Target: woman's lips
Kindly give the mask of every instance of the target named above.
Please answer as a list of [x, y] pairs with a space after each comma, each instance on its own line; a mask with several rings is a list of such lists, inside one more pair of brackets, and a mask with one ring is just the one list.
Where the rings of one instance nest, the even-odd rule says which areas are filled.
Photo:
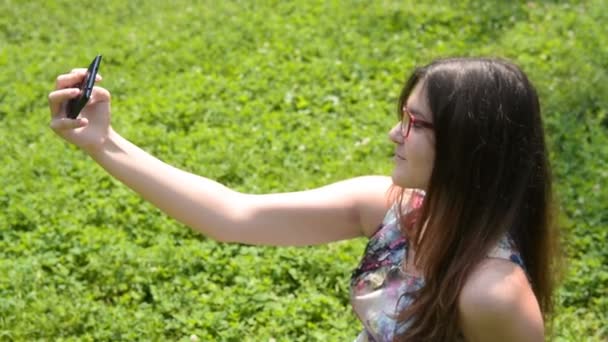
[[405, 158], [396, 153], [394, 155], [394, 159], [405, 160], [406, 160]]

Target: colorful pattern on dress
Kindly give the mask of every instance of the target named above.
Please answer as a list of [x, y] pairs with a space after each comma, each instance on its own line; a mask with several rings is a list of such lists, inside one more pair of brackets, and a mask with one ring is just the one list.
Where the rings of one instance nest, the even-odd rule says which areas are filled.
[[[359, 265], [353, 272], [351, 278], [351, 305], [364, 326], [364, 330], [357, 337], [356, 342], [391, 341], [396, 334], [401, 334], [406, 331], [409, 326], [408, 322], [397, 322], [396, 315], [409, 305], [412, 300], [411, 294], [424, 286], [424, 278], [403, 272], [403, 262], [409, 245], [400, 228], [399, 218], [397, 214], [398, 206], [394, 205], [387, 213], [380, 227], [368, 242], [362, 259]], [[413, 225], [421, 207], [424, 197], [424, 191], [414, 190], [411, 194], [410, 198], [404, 209], [403, 217], [406, 231]], [[513, 242], [506, 235], [487, 256], [510, 260], [523, 267], [523, 262], [514, 248]]]

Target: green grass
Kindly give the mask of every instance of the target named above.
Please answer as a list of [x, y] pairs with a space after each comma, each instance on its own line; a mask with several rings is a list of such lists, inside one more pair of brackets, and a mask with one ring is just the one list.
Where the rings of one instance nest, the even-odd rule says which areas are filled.
[[413, 66], [427, 63], [434, 58], [458, 55], [486, 55], [507, 57], [522, 66], [539, 89], [549, 138], [557, 192], [560, 198], [564, 245], [569, 267], [559, 291], [555, 341], [601, 341], [608, 338], [608, 209], [608, 75], [608, 19], [605, 0], [571, 2], [434, 1], [421, 4], [417, 1], [107, 1], [90, 5], [65, 1], [0, 1], [0, 340], [188, 340], [193, 333], [203, 340], [242, 341], [303, 341], [352, 340], [361, 328], [348, 303], [348, 278], [363, 251], [364, 239], [308, 248], [267, 248], [220, 244], [196, 235], [165, 216], [112, 179], [81, 152], [57, 139], [48, 127], [47, 93], [53, 88], [54, 77], [75, 67], [85, 67], [97, 52], [104, 55], [100, 72], [113, 96], [113, 125], [122, 135], [171, 164], [216, 179], [240, 191], [259, 193], [304, 189], [363, 174], [389, 174], [391, 147], [385, 134], [394, 122], [395, 101], [403, 80]]

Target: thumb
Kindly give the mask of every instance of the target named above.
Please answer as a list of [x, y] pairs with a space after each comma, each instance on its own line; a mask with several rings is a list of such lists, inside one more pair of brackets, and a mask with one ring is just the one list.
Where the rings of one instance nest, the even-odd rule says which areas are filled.
[[87, 104], [94, 104], [100, 102], [109, 102], [111, 98], [111, 96], [108, 90], [104, 88], [98, 86], [94, 86], [92, 94], [90, 99]]

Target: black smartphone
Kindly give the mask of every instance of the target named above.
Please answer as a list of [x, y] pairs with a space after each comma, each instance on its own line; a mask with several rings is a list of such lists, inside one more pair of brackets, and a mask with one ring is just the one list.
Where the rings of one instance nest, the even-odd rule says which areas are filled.
[[97, 55], [91, 63], [88, 68], [87, 73], [82, 83], [78, 87], [80, 88], [81, 92], [79, 96], [73, 99], [69, 100], [67, 107], [67, 117], [73, 119], [77, 117], [88, 101], [92, 93], [95, 82], [96, 77], [102, 57], [101, 55]]

